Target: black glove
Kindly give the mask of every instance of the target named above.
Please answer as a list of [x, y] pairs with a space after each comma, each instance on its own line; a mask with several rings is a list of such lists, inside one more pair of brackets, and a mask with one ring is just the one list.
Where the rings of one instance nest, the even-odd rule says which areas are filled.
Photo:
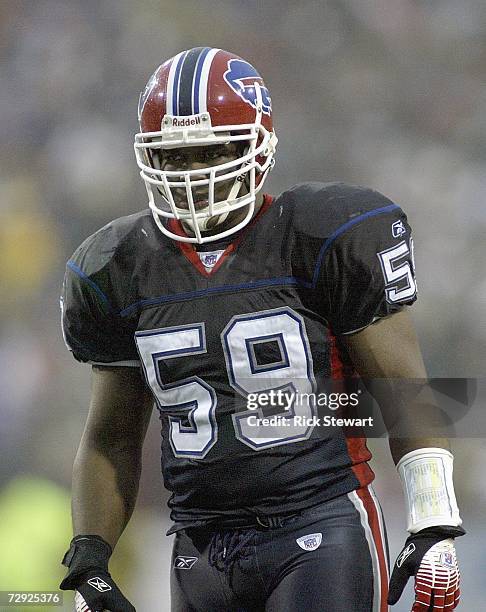
[[106, 610], [113, 612], [136, 612], [135, 608], [123, 595], [111, 577], [108, 568], [108, 562], [112, 552], [111, 546], [99, 536], [93, 535], [77, 535], [71, 542], [70, 548], [64, 556], [62, 563], [69, 568], [68, 573], [60, 585], [60, 590], [75, 590], [75, 612], [102, 612]]
[[463, 528], [459, 527], [438, 526], [424, 529], [416, 534], [412, 534], [407, 540], [395, 563], [389, 585], [388, 604], [393, 605], [398, 601], [411, 575], [415, 577], [415, 601], [412, 608], [413, 612], [421, 610], [453, 610], [457, 605], [460, 593], [459, 586], [459, 575], [453, 539], [466, 533]]

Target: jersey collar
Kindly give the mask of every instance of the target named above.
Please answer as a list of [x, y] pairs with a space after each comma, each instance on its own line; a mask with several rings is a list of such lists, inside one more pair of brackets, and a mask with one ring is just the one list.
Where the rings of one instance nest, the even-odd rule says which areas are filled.
[[[258, 220], [269, 208], [274, 200], [274, 197], [268, 194], [263, 194], [263, 203], [260, 209], [247, 226], [235, 234], [234, 238], [228, 245], [213, 268], [208, 272], [199, 258], [195, 244], [186, 242], [176, 241], [178, 247], [186, 258], [197, 270], [201, 274], [205, 277], [209, 277], [215, 274], [229, 255], [234, 252], [248, 232], [255, 224]], [[186, 234], [179, 220], [171, 219], [168, 224], [171, 231], [181, 236], [185, 236]], [[217, 242], [214, 243], [214, 250], [217, 250]]]

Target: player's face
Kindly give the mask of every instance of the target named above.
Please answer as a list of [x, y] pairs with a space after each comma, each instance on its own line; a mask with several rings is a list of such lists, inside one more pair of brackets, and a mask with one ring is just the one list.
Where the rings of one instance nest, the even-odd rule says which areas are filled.
[[[199, 146], [170, 149], [162, 150], [154, 152], [154, 166], [166, 171], [182, 171], [203, 169], [231, 162], [243, 156], [246, 146], [246, 142], [232, 142], [226, 144]], [[205, 235], [210, 235], [216, 231], [221, 232], [238, 224], [246, 216], [246, 208], [240, 208], [225, 216], [222, 222], [222, 215], [216, 215], [208, 221]], [[199, 189], [196, 185], [192, 191], [195, 209], [202, 210], [209, 206], [209, 189], [207, 185], [202, 185]], [[214, 194], [214, 201], [217, 202], [226, 200], [234, 183], [234, 178], [215, 183]], [[187, 193], [185, 188], [174, 188], [172, 192], [175, 204], [179, 209], [189, 209], [187, 201]], [[239, 196], [249, 193], [247, 185], [243, 182], [239, 192]], [[255, 212], [259, 209], [262, 202], [262, 196], [258, 193]], [[196, 176], [192, 176], [192, 180], [205, 179], [207, 175]], [[184, 224], [186, 231], [192, 234], [192, 230]], [[220, 173], [216, 172], [216, 177]]]
[[[243, 154], [244, 144], [240, 143], [228, 143], [218, 145], [189, 147], [161, 150], [158, 154], [158, 158], [154, 160], [155, 164], [165, 171], [182, 171], [203, 169], [227, 163], [235, 160]], [[196, 210], [201, 210], [208, 206], [208, 186], [204, 185], [199, 188], [194, 187], [193, 192], [194, 203]], [[215, 203], [226, 199], [235, 179], [215, 183], [214, 196]], [[173, 189], [173, 195], [176, 206], [182, 209], [188, 209], [186, 188]], [[202, 174], [200, 178], [196, 175], [191, 178], [195, 180], [208, 178]], [[244, 193], [243, 185], [240, 194]]]

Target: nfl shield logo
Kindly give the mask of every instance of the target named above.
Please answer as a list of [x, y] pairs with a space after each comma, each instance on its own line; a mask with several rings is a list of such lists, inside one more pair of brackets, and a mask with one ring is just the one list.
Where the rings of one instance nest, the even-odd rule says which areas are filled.
[[322, 541], [322, 533], [315, 533], [300, 537], [296, 539], [297, 544], [305, 551], [312, 551], [318, 548]]
[[449, 552], [444, 552], [441, 557], [441, 562], [443, 566], [450, 567], [454, 567], [454, 560], [453, 555]]
[[215, 254], [209, 254], [203, 257], [203, 264], [207, 267], [213, 267], [215, 264], [217, 260], [217, 255]]

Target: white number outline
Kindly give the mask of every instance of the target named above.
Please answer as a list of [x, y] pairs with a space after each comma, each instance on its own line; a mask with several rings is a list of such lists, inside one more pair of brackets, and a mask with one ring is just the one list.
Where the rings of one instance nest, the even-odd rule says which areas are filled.
[[[414, 270], [413, 263], [411, 268], [409, 261], [404, 261], [396, 266], [397, 262], [410, 254], [410, 249], [405, 240], [398, 244], [382, 251], [377, 254], [385, 281], [385, 296], [387, 302], [393, 304], [411, 299], [412, 297], [416, 295], [417, 289], [413, 271]], [[398, 290], [397, 285], [404, 280], [408, 283]]]
[[[138, 352], [147, 383], [155, 398], [159, 412], [163, 413], [164, 408], [176, 409], [185, 412], [180, 418], [171, 416], [168, 417], [170, 423], [169, 440], [173, 452], [176, 457], [187, 458], [204, 458], [218, 440], [218, 429], [215, 414], [217, 403], [217, 397], [214, 389], [198, 376], [193, 376], [170, 383], [163, 383], [160, 377], [159, 361], [184, 356], [202, 354], [207, 352], [206, 344], [205, 323], [192, 324], [135, 332], [135, 339]], [[145, 353], [142, 346], [143, 338], [177, 333], [192, 330], [197, 330], [199, 335], [199, 343], [194, 346]], [[206, 399], [210, 401], [209, 405], [203, 409], [207, 414], [201, 413], [201, 406], [197, 399], [191, 401], [172, 404], [164, 402], [164, 395], [174, 389], [182, 389], [191, 385], [196, 385], [207, 392]], [[195, 450], [176, 442], [176, 438], [180, 435], [192, 436], [186, 440], [188, 444], [196, 437], [201, 435], [201, 426], [198, 431], [198, 419], [204, 430], [208, 424], [212, 433], [202, 450]], [[190, 423], [189, 427], [184, 427], [181, 422], [182, 418], [187, 419]], [[151, 371], [156, 376], [154, 381], [151, 375]]]
[[[146, 380], [155, 397], [158, 408], [161, 413], [167, 408], [184, 411], [183, 417], [169, 416], [170, 426], [169, 440], [174, 456], [184, 458], [204, 458], [218, 440], [218, 433], [215, 413], [217, 404], [217, 396], [214, 388], [197, 376], [193, 376], [166, 384], [161, 380], [159, 361], [179, 357], [207, 353], [204, 322], [135, 332], [135, 341]], [[228, 342], [229, 334], [244, 322], [275, 318], [284, 315], [296, 323], [299, 331], [298, 336], [294, 334], [288, 341], [298, 341], [297, 349], [304, 351], [297, 355], [295, 359], [305, 364], [306, 374], [305, 380], [310, 386], [304, 390], [314, 396], [316, 385], [313, 370], [313, 360], [303, 318], [291, 308], [286, 307], [271, 310], [235, 315], [224, 328], [220, 336], [223, 348], [230, 385], [246, 399], [249, 392], [239, 385], [234, 373], [230, 346]], [[258, 336], [244, 337], [244, 348], [252, 376], [256, 377], [263, 373], [287, 370], [292, 368], [292, 360], [284, 335], [294, 332], [285, 330]], [[248, 410], [232, 415], [236, 439], [255, 450], [272, 447], [308, 439], [314, 430], [314, 425], [304, 425], [293, 429], [295, 435], [264, 438], [245, 435], [243, 428], [248, 416], [258, 414], [263, 417], [261, 409], [256, 412]], [[181, 389], [195, 384], [199, 390], [203, 389], [208, 393], [202, 400], [210, 400], [210, 406], [205, 403], [203, 411], [197, 400], [172, 403], [166, 401], [166, 397], [174, 389]], [[282, 358], [279, 362], [257, 365], [253, 345], [266, 341], [277, 341]], [[143, 339], [172, 334], [181, 347], [163, 350], [147, 351], [143, 344], [147, 344]], [[189, 449], [191, 440], [200, 435], [202, 431], [207, 432], [208, 425], [212, 433], [204, 447], [199, 450]], [[182, 341], [181, 334], [177, 339], [177, 333], [197, 330], [200, 338], [190, 346]], [[316, 416], [316, 408], [313, 402], [299, 408], [304, 417]], [[292, 381], [282, 385], [258, 391], [283, 389], [297, 391]], [[295, 407], [282, 413], [286, 417], [292, 418], [296, 413]], [[182, 417], [189, 420], [190, 426], [185, 428], [181, 422]], [[180, 445], [185, 434], [190, 435], [187, 439], [187, 445]], [[272, 431], [284, 431], [277, 427]], [[300, 432], [295, 434], [296, 429]]]
[[[271, 390], [279, 390], [297, 392], [295, 385], [291, 382], [278, 386], [273, 385], [267, 388], [260, 388], [256, 391], [246, 389], [237, 382], [233, 366], [233, 359], [228, 338], [237, 325], [246, 322], [278, 317], [284, 315], [297, 323], [299, 330], [299, 338], [305, 356], [307, 380], [310, 387], [304, 391], [314, 397], [316, 385], [313, 369], [313, 360], [303, 318], [290, 307], [279, 308], [233, 316], [222, 332], [221, 336], [230, 385], [241, 395], [246, 399], [250, 392], [263, 392]], [[250, 370], [254, 376], [262, 373], [282, 371], [291, 368], [291, 359], [289, 355], [289, 351], [284, 339], [284, 331], [245, 339], [245, 344]], [[293, 426], [290, 430], [295, 434], [290, 436], [277, 435], [273, 437], [264, 438], [260, 436], [252, 436], [244, 433], [244, 427], [248, 432], [252, 429], [258, 431], [258, 427], [250, 427], [247, 422], [249, 416], [255, 416], [260, 419], [265, 417], [261, 409], [249, 410], [232, 415], [236, 439], [255, 450], [269, 448], [308, 439], [314, 430], [314, 425]], [[278, 339], [280, 349], [283, 360], [277, 362], [255, 367], [254, 354], [249, 348], [249, 342], [271, 340]], [[310, 402], [305, 406], [299, 406], [302, 417], [311, 418], [317, 415], [315, 403]], [[291, 419], [297, 414], [294, 405], [291, 409], [282, 411], [279, 415]], [[267, 427], [269, 434], [286, 430], [277, 426], [273, 428]]]

